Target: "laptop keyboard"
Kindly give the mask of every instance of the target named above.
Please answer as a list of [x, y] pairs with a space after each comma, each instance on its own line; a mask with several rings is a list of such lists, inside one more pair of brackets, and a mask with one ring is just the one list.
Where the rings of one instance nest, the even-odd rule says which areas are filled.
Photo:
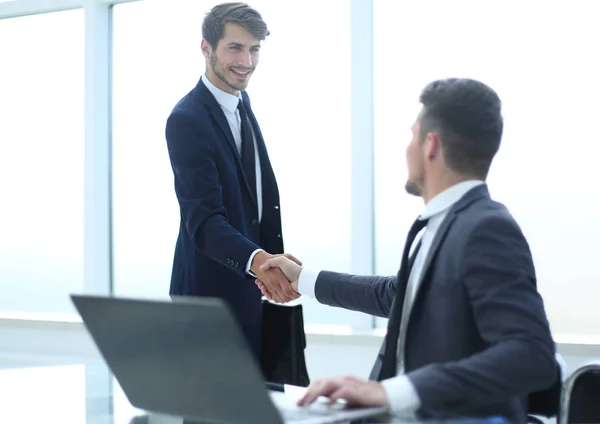
[[312, 405], [308, 407], [304, 407], [284, 408], [280, 411], [286, 420], [295, 421], [306, 420], [306, 419], [331, 416], [339, 413], [343, 409], [331, 406], [325, 405]]
[[[345, 410], [345, 405], [342, 403], [337, 403], [333, 405], [328, 405], [326, 400], [322, 399], [308, 406], [301, 407], [296, 405], [296, 402], [282, 393], [273, 393], [272, 391], [271, 396], [273, 400], [286, 422], [301, 421], [309, 420], [319, 418], [324, 418], [338, 415]], [[334, 422], [333, 420], [327, 422]]]

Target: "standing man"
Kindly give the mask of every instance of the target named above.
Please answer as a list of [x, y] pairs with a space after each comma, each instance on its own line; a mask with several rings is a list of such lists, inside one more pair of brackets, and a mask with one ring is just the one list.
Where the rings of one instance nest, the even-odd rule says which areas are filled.
[[249, 98], [245, 90], [258, 64], [260, 47], [269, 32], [260, 14], [244, 3], [225, 3], [216, 6], [207, 14], [203, 23], [201, 48], [206, 61], [206, 71], [196, 86], [176, 104], [166, 124], [166, 139], [175, 181], [175, 189], [180, 208], [180, 228], [175, 251], [170, 290], [170, 295], [182, 295], [216, 297], [226, 300], [236, 316], [255, 355], [260, 361], [261, 294], [254, 284], [254, 278], [258, 277], [267, 285], [276, 301], [287, 302], [296, 296], [280, 269], [261, 271], [260, 267], [271, 254], [283, 254], [283, 246], [278, 187], [258, 123], [251, 109]]
[[[321, 303], [389, 318], [387, 334], [369, 381], [351, 377], [334, 378], [314, 383], [300, 403], [312, 403], [321, 395], [369, 406], [386, 406], [397, 415], [417, 415], [421, 418], [481, 417], [500, 416], [515, 424], [525, 424], [528, 412], [527, 395], [549, 388], [561, 378], [555, 358], [555, 348], [541, 297], [536, 288], [536, 275], [529, 246], [519, 226], [505, 206], [493, 200], [485, 183], [493, 159], [499, 148], [503, 130], [500, 99], [492, 89], [480, 82], [469, 79], [446, 79], [430, 83], [419, 96], [423, 107], [412, 128], [413, 137], [406, 150], [408, 173], [406, 192], [423, 198], [425, 207], [408, 234], [398, 275], [393, 277], [359, 276], [305, 269], [284, 258], [269, 259], [262, 268], [281, 267], [300, 293], [316, 298]], [[269, 291], [258, 281], [267, 296]]]

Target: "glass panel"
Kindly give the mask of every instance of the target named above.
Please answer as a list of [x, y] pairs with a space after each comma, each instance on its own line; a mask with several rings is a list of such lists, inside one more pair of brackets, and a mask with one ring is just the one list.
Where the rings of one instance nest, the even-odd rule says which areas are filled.
[[[248, 91], [263, 133], [278, 180], [281, 196], [283, 232], [286, 248], [309, 266], [348, 271], [350, 267], [350, 10], [349, 0], [309, 1], [301, 7], [291, 7], [289, 2], [258, 0], [251, 4], [263, 15], [272, 33], [263, 44], [260, 64], [250, 83]], [[165, 121], [175, 103], [196, 84], [205, 67], [200, 48], [202, 18], [215, 3], [211, 1], [169, 1], [134, 2], [114, 6], [114, 77], [113, 188], [115, 290], [120, 295], [141, 295], [164, 297], [168, 292], [174, 247], [179, 223], [179, 211], [173, 188], [173, 179], [164, 136]], [[306, 300], [306, 322], [316, 324], [349, 324], [350, 313], [321, 306]], [[334, 77], [326, 77], [312, 69], [335, 63]], [[306, 31], [308, 23], [315, 28], [327, 28], [327, 44], [333, 48], [323, 48], [322, 31]]]
[[598, 137], [588, 124], [597, 120], [596, 100], [600, 95], [600, 63], [592, 52], [597, 50], [596, 40], [600, 39], [600, 29], [594, 20], [596, 5], [583, 1], [549, 3], [538, 1], [516, 3], [493, 1], [460, 0], [452, 2], [375, 2], [375, 119], [377, 272], [385, 274], [396, 273], [408, 227], [423, 207], [420, 201], [402, 193], [406, 174], [404, 150], [410, 139], [409, 129], [419, 108], [418, 95], [425, 84], [434, 79], [455, 76], [476, 78], [491, 85], [503, 100], [505, 127], [503, 144], [492, 168], [488, 182], [493, 197], [507, 205], [520, 224], [530, 243], [538, 274], [538, 285], [544, 297], [553, 330], [557, 333], [598, 333], [597, 283], [600, 277], [597, 267], [595, 242], [600, 236], [600, 228], [595, 219], [596, 193], [600, 193], [600, 180], [597, 175]]
[[2, 121], [0, 128], [0, 193], [2, 200], [0, 211], [0, 311], [69, 313], [73, 311], [68, 294], [83, 289], [83, 174], [84, 152], [83, 124], [84, 80], [84, 21], [83, 10], [68, 11], [0, 20], [0, 40], [12, 40], [0, 43], [1, 64], [0, 69], [0, 114]]

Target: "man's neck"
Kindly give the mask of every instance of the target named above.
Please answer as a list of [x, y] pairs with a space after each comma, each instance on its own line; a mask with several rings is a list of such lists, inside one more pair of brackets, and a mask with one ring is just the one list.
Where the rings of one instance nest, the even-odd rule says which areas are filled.
[[224, 92], [236, 96], [238, 96], [239, 91], [232, 88], [218, 77], [217, 75], [207, 69], [205, 75], [212, 85]]
[[433, 180], [428, 184], [426, 183], [424, 189], [422, 193], [422, 197], [425, 205], [429, 204], [429, 201], [439, 194], [452, 187], [462, 182], [470, 180], [480, 180], [481, 178], [477, 177], [454, 174], [447, 174], [442, 178]]

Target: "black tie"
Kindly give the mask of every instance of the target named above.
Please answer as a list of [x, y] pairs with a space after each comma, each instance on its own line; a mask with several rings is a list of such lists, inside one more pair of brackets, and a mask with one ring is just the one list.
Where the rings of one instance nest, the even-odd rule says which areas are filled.
[[427, 219], [423, 220], [417, 219], [410, 228], [404, 248], [400, 268], [397, 277], [396, 294], [392, 305], [392, 309], [389, 317], [384, 355], [382, 361], [382, 365], [379, 376], [379, 381], [396, 376], [397, 364], [397, 354], [399, 333], [405, 296], [411, 270], [413, 264], [421, 244], [420, 241], [410, 259], [409, 256], [410, 249], [417, 235], [427, 224]]
[[239, 99], [238, 108], [240, 114], [241, 126], [241, 136], [242, 140], [241, 147], [241, 159], [244, 171], [246, 175], [250, 188], [252, 194], [255, 200], [257, 200], [256, 185], [256, 174], [255, 161], [254, 142], [253, 135], [245, 105], [244, 105], [243, 100]]

